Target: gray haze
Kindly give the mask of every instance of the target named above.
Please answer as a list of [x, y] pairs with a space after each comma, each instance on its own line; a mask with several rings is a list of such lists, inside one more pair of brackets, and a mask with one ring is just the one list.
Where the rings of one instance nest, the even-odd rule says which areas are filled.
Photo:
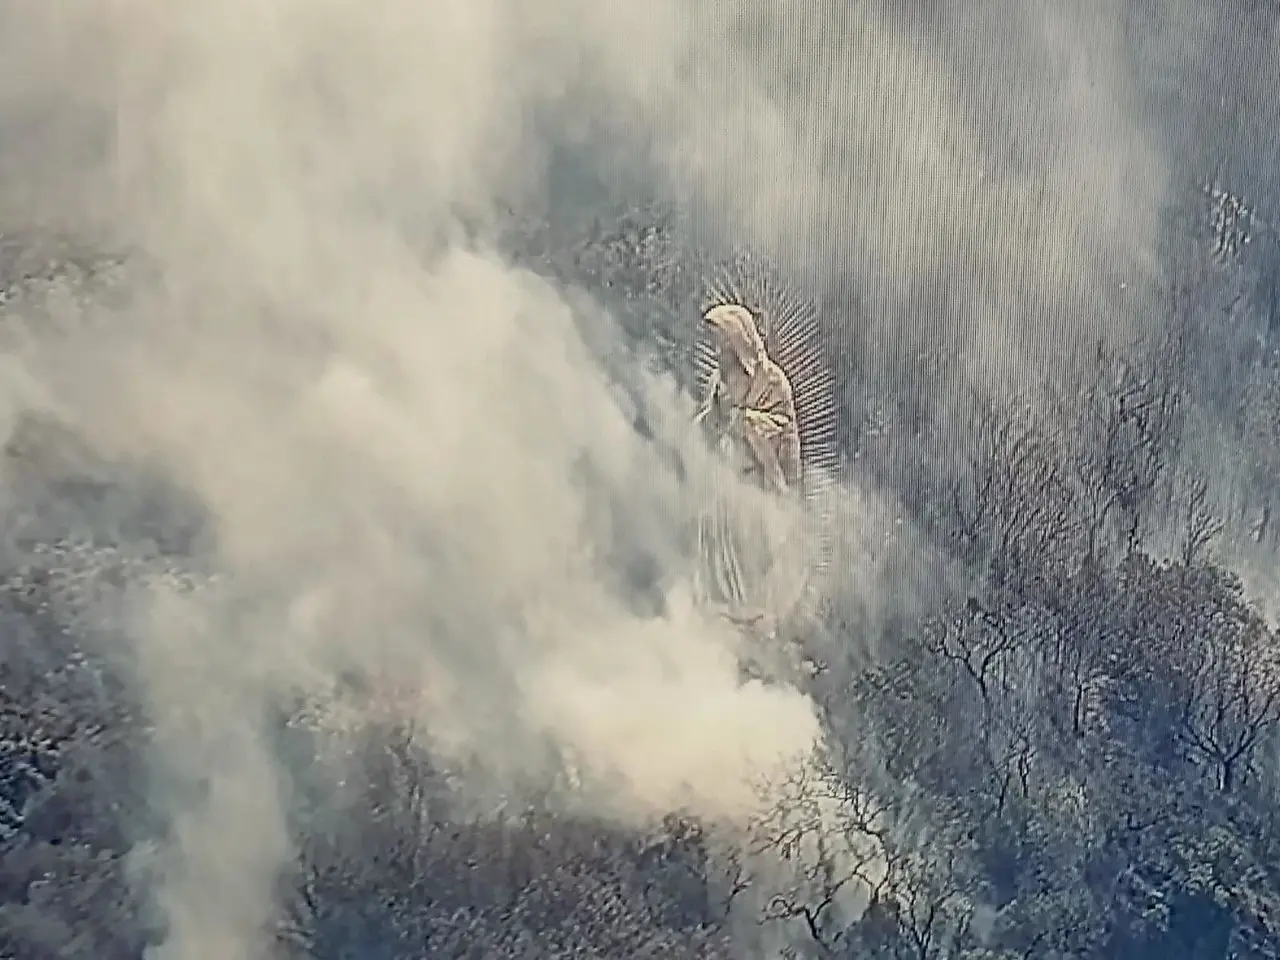
[[[156, 893], [172, 925], [159, 959], [255, 957], [278, 870], [288, 859], [288, 785], [266, 739], [268, 707], [290, 691], [322, 691], [349, 669], [395, 678], [399, 708], [422, 717], [442, 758], [476, 758], [499, 783], [552, 774], [563, 757], [610, 786], [599, 801], [617, 815], [647, 814], [681, 803], [712, 816], [736, 816], [752, 803], [755, 781], [812, 750], [820, 732], [814, 704], [794, 687], [738, 682], [736, 636], [690, 607], [682, 539], [690, 498], [665, 452], [684, 447], [689, 404], [673, 378], [631, 365], [625, 391], [596, 359], [626, 347], [607, 311], [515, 265], [466, 226], [544, 205], [555, 150], [571, 150], [685, 208], [704, 236], [747, 242], [822, 289], [855, 288], [864, 310], [828, 319], [841, 349], [944, 340], [956, 362], [939, 387], [1035, 383], [1066, 346], [1139, 331], [1150, 317], [1168, 158], [1133, 74], [1128, 24], [1116, 3], [994, 3], [974, 13], [911, 19], [894, 3], [555, 0], [52, 1], [0, 4], [0, 210], [10, 222], [104, 238], [136, 255], [121, 306], [54, 296], [1, 356], [0, 430], [36, 409], [68, 422], [108, 462], [138, 464], [189, 496], [210, 517], [214, 579], [196, 592], [144, 584], [131, 632], [158, 736], [156, 794], [177, 823], [169, 848], [155, 851]], [[642, 616], [618, 594], [600, 559], [611, 530], [583, 488], [584, 468], [610, 501], [628, 504], [628, 530], [659, 563], [663, 614]], [[843, 584], [873, 605], [882, 586], [853, 564]], [[656, 438], [633, 431], [633, 397], [640, 397]], [[1184, 41], [1184, 57], [1204, 41], [1188, 8]], [[167, 784], [205, 781], [196, 799]]]

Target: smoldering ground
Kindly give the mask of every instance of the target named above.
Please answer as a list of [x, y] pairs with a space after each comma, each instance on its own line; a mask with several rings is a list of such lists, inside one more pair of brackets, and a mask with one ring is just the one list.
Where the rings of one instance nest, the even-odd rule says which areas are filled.
[[[13, 348], [29, 387], [4, 393], [19, 407], [37, 397], [109, 461], [141, 464], [196, 500], [213, 530], [215, 583], [195, 593], [151, 586], [131, 631], [157, 735], [157, 794], [175, 823], [155, 889], [171, 928], [164, 956], [251, 956], [270, 910], [275, 873], [288, 856], [288, 785], [262, 734], [272, 699], [353, 668], [423, 681], [421, 709], [440, 751], [478, 754], [498, 775], [538, 772], [548, 743], [622, 785], [608, 803], [625, 812], [685, 803], [712, 816], [741, 810], [755, 777], [811, 748], [820, 735], [814, 707], [799, 689], [738, 683], [735, 637], [680, 602], [687, 495], [666, 451], [681, 446], [689, 405], [671, 377], [634, 368], [625, 391], [603, 374], [595, 351], [624, 349], [608, 317], [469, 236], [462, 225], [495, 221], [502, 206], [541, 210], [553, 144], [587, 155], [604, 180], [637, 173], [659, 194], [694, 211], [699, 239], [747, 241], [822, 289], [862, 289], [866, 313], [831, 318], [834, 347], [942, 338], [959, 358], [950, 379], [1027, 377], [1051, 332], [1080, 339], [1138, 321], [1143, 311], [1117, 292], [1150, 279], [1163, 165], [1134, 118], [1117, 13], [1099, 2], [1068, 19], [1047, 5], [911, 22], [888, 4], [636, 4], [585, 1], [164, 3], [143, 0], [3, 7], [6, 216], [107, 235], [141, 262], [123, 309], [85, 300], [53, 303], [56, 324], [34, 330]], [[602, 571], [603, 544], [622, 530], [655, 564], [668, 601], [662, 616], [637, 616]], [[586, 472], [612, 511], [594, 511], [580, 481]], [[165, 784], [203, 781], [197, 801]], [[654, 438], [635, 433], [638, 402]]]

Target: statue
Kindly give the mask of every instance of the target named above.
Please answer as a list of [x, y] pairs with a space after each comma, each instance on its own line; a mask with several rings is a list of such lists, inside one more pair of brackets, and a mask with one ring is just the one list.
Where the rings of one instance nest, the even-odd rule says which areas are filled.
[[780, 280], [780, 272], [745, 252], [710, 276], [708, 294], [698, 325], [694, 357], [696, 393], [701, 401], [694, 420], [723, 456], [711, 469], [731, 471], [746, 483], [736, 483], [723, 476], [705, 483], [697, 524], [698, 567], [695, 585], [698, 602], [743, 628], [755, 652], [748, 656], [778, 663], [798, 651], [773, 643], [784, 627], [793, 640], [805, 635], [803, 625], [825, 602], [836, 537], [835, 493], [840, 472], [835, 377], [814, 303]]

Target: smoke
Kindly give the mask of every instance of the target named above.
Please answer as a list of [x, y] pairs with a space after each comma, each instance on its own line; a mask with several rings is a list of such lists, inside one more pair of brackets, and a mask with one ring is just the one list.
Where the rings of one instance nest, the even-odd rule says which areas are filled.
[[[632, 387], [657, 438], [638, 435], [628, 395], [595, 360], [599, 348], [624, 349], [610, 318], [479, 242], [462, 225], [493, 220], [503, 203], [538, 204], [557, 142], [655, 174], [659, 189], [701, 211], [708, 233], [739, 237], [831, 287], [855, 282], [875, 291], [867, 316], [837, 318], [837, 342], [931, 336], [954, 345], [959, 370], [992, 362], [1027, 375], [1031, 332], [1124, 314], [1120, 280], [1149, 274], [1162, 169], [1133, 120], [1117, 16], [1101, 1], [1070, 23], [1051, 5], [1002, 4], [986, 12], [910, 22], [886, 4], [637, 4], [616, 0], [412, 0], [165, 3], [154, 0], [51, 2], [0, 7], [5, 216], [100, 231], [141, 252], [125, 309], [85, 306], [73, 325], [21, 353], [27, 376], [106, 458], [145, 464], [194, 497], [211, 518], [217, 579], [199, 592], [153, 588], [136, 627], [138, 660], [157, 734], [157, 793], [175, 823], [157, 891], [171, 931], [159, 958], [255, 956], [278, 871], [288, 858], [288, 786], [265, 737], [269, 709], [285, 692], [322, 686], [344, 670], [389, 674], [422, 691], [415, 704], [440, 753], [476, 756], [504, 776], [546, 773], [552, 750], [617, 784], [614, 811], [650, 813], [679, 803], [713, 816], [737, 816], [752, 802], [751, 784], [813, 747], [820, 735], [815, 707], [798, 689], [739, 682], [737, 636], [684, 601], [687, 494], [667, 452], [682, 445], [688, 406], [668, 379], [636, 369]], [[620, 530], [661, 570], [662, 613], [641, 616], [619, 595], [606, 556]]]
[[1122, 340], [1146, 321], [1152, 284], [1157, 280], [1156, 240], [1168, 169], [1143, 99], [1145, 91], [1129, 57], [1130, 15], [1115, 4], [1003, 3], [930, 8], [888, 2], [832, 3], [757, 4], [728, 17], [716, 6], [699, 32], [711, 42], [697, 52], [694, 87], [668, 124], [679, 131], [656, 148], [668, 168], [727, 227], [811, 279], [818, 288], [856, 297], [860, 314], [839, 318], [841, 346], [862, 343], [868, 368], [889, 355], [946, 342], [958, 357], [947, 379], [1041, 384], [1045, 366], [1097, 338]]

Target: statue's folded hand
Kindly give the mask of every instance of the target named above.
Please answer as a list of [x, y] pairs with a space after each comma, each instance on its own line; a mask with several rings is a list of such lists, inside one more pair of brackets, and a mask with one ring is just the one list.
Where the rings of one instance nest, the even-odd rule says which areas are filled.
[[765, 436], [771, 437], [785, 431], [789, 425], [788, 418], [780, 414], [754, 409], [743, 409], [742, 414], [742, 421], [745, 426], [755, 430]]

